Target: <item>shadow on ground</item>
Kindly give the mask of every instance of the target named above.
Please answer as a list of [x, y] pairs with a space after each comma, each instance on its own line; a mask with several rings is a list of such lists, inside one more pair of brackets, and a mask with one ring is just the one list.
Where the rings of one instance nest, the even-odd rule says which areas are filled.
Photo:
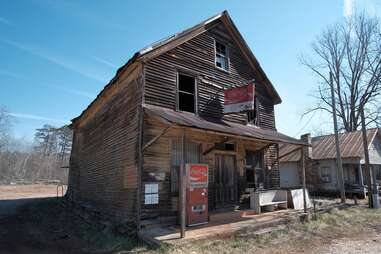
[[95, 253], [114, 253], [118, 250], [129, 250], [136, 247], [137, 243], [134, 239], [130, 239], [120, 236], [115, 236], [110, 232], [105, 229], [101, 231], [92, 225], [86, 223], [77, 216], [74, 215], [63, 206], [62, 198], [31, 198], [29, 199], [0, 200], [0, 253], [5, 254], [11, 254], [26, 253], [30, 254], [39, 253]]

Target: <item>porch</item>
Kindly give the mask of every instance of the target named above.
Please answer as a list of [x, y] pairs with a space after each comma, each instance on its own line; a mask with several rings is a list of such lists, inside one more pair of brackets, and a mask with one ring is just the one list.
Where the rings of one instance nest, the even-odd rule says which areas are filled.
[[[142, 230], [156, 226], [175, 230], [177, 222], [185, 226], [185, 209], [197, 209], [197, 212], [229, 212], [243, 215], [237, 209], [244, 211], [250, 207], [250, 193], [267, 190], [279, 190], [278, 144], [284, 142], [295, 143], [300, 150], [305, 143], [286, 136], [270, 129], [265, 129], [254, 126], [234, 123], [221, 120], [211, 120], [185, 112], [179, 112], [154, 106], [146, 106], [144, 110], [144, 137], [141, 156], [142, 188], [141, 203], [139, 219]], [[191, 165], [202, 165], [207, 166], [207, 187], [203, 187], [198, 198], [204, 200], [191, 206], [186, 197], [186, 186], [188, 182], [185, 168]], [[244, 216], [239, 216], [240, 221], [250, 220], [246, 211]]]
[[155, 227], [144, 229], [139, 232], [139, 237], [150, 244], [157, 245], [164, 243], [177, 245], [186, 242], [211, 238], [228, 236], [240, 232], [250, 231], [251, 232], [257, 232], [269, 230], [271, 228], [275, 228], [283, 227], [289, 223], [297, 221], [301, 211], [290, 209], [284, 209], [271, 212], [263, 213], [258, 215], [252, 210], [236, 210], [228, 212], [215, 212], [210, 214], [210, 219], [208, 224], [191, 227], [187, 227], [185, 238], [181, 238], [181, 226], [167, 226]]

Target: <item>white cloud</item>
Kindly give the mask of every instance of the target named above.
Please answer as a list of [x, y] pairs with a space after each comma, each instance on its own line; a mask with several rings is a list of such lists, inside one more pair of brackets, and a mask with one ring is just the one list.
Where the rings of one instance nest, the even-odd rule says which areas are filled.
[[14, 117], [19, 118], [35, 120], [40, 120], [52, 122], [61, 123], [66, 124], [70, 122], [68, 120], [58, 119], [51, 118], [37, 115], [32, 114], [16, 113], [9, 113], [9, 115]]
[[19, 78], [19, 75], [13, 72], [7, 70], [1, 69], [0, 70], [0, 75], [7, 76], [14, 78]]
[[104, 59], [100, 58], [96, 56], [90, 56], [90, 57], [98, 62], [106, 65], [112, 68], [118, 68], [118, 66]]
[[107, 82], [107, 79], [102, 75], [97, 74], [87, 70], [85, 70], [85, 67], [81, 66], [77, 63], [70, 61], [69, 60], [57, 55], [52, 52], [48, 52], [48, 51], [40, 48], [25, 44], [14, 41], [2, 39], [1, 41], [18, 49], [25, 51], [29, 53], [40, 57], [51, 62], [61, 66], [67, 69], [97, 81], [103, 83]]
[[8, 19], [0, 16], [0, 23], [3, 24], [10, 26], [11, 26], [15, 25]]
[[88, 98], [93, 99], [95, 98], [95, 96], [94, 94], [83, 91], [77, 90], [75, 89], [65, 88], [61, 86], [53, 85], [47, 85], [47, 86], [58, 90], [61, 91], [72, 94], [77, 95]]
[[351, 18], [353, 14], [354, 10], [354, 1], [356, 0], [344, 0], [344, 5], [343, 14], [345, 18]]
[[364, 12], [369, 15], [372, 16], [381, 16], [381, 6], [379, 1], [377, 0], [344, 0], [344, 3], [343, 14], [345, 18], [350, 18], [357, 13], [361, 13]]

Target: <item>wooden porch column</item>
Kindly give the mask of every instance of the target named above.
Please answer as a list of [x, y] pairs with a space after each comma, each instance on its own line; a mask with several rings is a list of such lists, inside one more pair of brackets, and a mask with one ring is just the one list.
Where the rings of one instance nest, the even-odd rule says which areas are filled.
[[185, 158], [185, 130], [183, 130], [181, 145], [181, 162], [179, 176], [179, 184], [180, 182], [179, 190], [179, 194], [180, 194], [179, 198], [180, 220], [180, 224], [181, 228], [180, 233], [180, 237], [183, 238], [185, 237], [186, 219], [186, 179]]
[[307, 208], [306, 191], [306, 184], [305, 161], [306, 156], [305, 155], [305, 149], [303, 146], [300, 150], [301, 154], [301, 160], [302, 176], [303, 194], [303, 199], [304, 213], [307, 213]]
[[360, 181], [359, 182], [362, 189], [362, 191], [364, 194], [364, 199], [366, 196], [366, 191], [364, 185], [364, 181], [363, 174], [362, 170], [361, 163], [359, 163], [358, 168]]

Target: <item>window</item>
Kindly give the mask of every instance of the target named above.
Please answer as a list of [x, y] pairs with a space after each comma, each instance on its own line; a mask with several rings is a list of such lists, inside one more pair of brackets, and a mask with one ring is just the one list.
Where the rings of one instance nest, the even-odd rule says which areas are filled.
[[254, 99], [254, 109], [246, 112], [247, 116], [247, 124], [250, 124], [258, 126], [258, 120], [257, 105], [255, 97]]
[[373, 168], [374, 171], [375, 169], [375, 173], [376, 179], [377, 181], [381, 181], [381, 165], [374, 165]]
[[235, 151], [235, 144], [233, 143], [215, 143], [215, 149], [219, 150], [230, 151]]
[[[179, 175], [181, 163], [182, 155], [182, 146], [181, 142], [177, 141], [173, 141], [172, 143], [171, 154], [171, 173], [170, 180], [171, 192], [178, 192], [179, 182]], [[202, 151], [201, 149], [201, 145], [196, 143], [191, 143], [190, 142], [183, 144], [186, 146], [184, 147], [185, 153], [185, 163], [201, 163], [201, 155]]]
[[192, 112], [190, 113], [195, 113], [196, 109], [196, 89], [195, 78], [187, 75], [182, 74], [178, 74], [178, 110], [183, 111]]
[[157, 183], [153, 183], [151, 184], [145, 184], [145, 205], [149, 205], [158, 204], [159, 202], [159, 192], [158, 185]]
[[264, 170], [264, 156], [263, 151], [255, 151], [257, 152], [246, 151], [246, 180], [248, 187], [253, 187], [257, 189], [263, 189], [264, 187], [264, 177], [265, 179]]
[[215, 63], [217, 67], [222, 69], [226, 71], [228, 71], [228, 65], [229, 65], [227, 48], [225, 45], [220, 43], [216, 41], [215, 44]]
[[331, 181], [331, 168], [326, 166], [324, 166], [320, 168], [320, 179], [322, 183], [330, 183]]

